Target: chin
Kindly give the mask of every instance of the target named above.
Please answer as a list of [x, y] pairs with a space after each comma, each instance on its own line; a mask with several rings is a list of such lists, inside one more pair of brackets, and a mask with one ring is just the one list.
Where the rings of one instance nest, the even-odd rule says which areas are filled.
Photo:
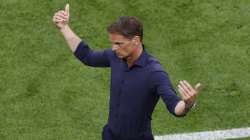
[[116, 54], [117, 57], [123, 59], [125, 57], [122, 55]]
[[117, 57], [121, 59], [127, 59], [128, 57], [129, 56], [118, 54], [116, 54]]
[[126, 59], [126, 57], [122, 56], [118, 56], [118, 58], [122, 59]]

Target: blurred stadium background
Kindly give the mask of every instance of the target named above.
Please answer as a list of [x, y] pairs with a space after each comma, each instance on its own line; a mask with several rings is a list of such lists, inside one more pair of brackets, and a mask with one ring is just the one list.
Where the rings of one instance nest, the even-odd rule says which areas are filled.
[[70, 24], [77, 34], [87, 41], [93, 49], [99, 50], [111, 47], [105, 27], [121, 15], [131, 15], [139, 17], [143, 21], [145, 32], [144, 43], [148, 51], [160, 60], [162, 64], [169, 74], [175, 88], [179, 80], [185, 79], [194, 84], [198, 82], [203, 83], [204, 87], [198, 98], [198, 107], [185, 118], [175, 118], [168, 113], [162, 101], [159, 102], [154, 112], [152, 122], [154, 135], [162, 135], [178, 133], [247, 127], [250, 126], [250, 27], [250, 0], [244, 0], [150, 0], [45, 0], [0, 0], [0, 84], [0, 140], [53, 140], [57, 139], [64, 140], [96, 140], [101, 139], [102, 126], [106, 123], [108, 113], [109, 87], [109, 69], [96, 69], [82, 65], [72, 54], [62, 36], [53, 24], [52, 19], [53, 14], [60, 9], [63, 9], [66, 3], [70, 3], [71, 19]]

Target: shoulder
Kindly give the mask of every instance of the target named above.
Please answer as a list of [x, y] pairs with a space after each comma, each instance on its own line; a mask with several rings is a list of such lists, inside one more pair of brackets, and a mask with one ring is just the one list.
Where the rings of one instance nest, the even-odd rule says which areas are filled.
[[147, 67], [150, 77], [150, 81], [163, 81], [168, 80], [168, 74], [166, 70], [164, 70], [164, 67], [162, 65], [155, 57], [151, 56], [148, 59], [148, 66], [147, 64], [148, 69]]
[[115, 53], [111, 50], [113, 49], [108, 48], [110, 49], [105, 49], [104, 51], [105, 55], [109, 57], [110, 58], [114, 58], [115, 57]]
[[107, 57], [112, 57], [113, 55], [113, 51], [109, 48], [110, 49], [105, 49], [104, 51], [105, 55], [109, 56]]
[[163, 67], [159, 61], [154, 57], [153, 56], [149, 56], [148, 59], [148, 63], [147, 67], [148, 67], [150, 72], [165, 72], [164, 68]]
[[108, 48], [110, 49], [106, 49], [105, 48], [104, 53], [108, 58], [111, 62], [114, 61], [119, 61], [120, 60], [116, 55], [114, 51], [111, 50], [113, 49]]

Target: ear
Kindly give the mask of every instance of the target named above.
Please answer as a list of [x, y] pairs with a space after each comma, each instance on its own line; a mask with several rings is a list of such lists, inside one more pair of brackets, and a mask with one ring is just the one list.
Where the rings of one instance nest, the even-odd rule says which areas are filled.
[[133, 42], [136, 46], [139, 45], [140, 41], [140, 37], [139, 36], [135, 36], [133, 39]]

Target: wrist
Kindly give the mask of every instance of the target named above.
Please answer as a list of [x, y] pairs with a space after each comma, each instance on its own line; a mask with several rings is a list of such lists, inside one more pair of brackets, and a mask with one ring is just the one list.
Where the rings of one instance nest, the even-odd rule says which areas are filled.
[[69, 28], [69, 25], [68, 24], [64, 26], [59, 29], [62, 33], [66, 32]]
[[191, 109], [194, 109], [196, 105], [196, 101], [192, 102], [192, 103], [184, 101], [185, 105], [185, 110], [189, 110], [188, 111]]

